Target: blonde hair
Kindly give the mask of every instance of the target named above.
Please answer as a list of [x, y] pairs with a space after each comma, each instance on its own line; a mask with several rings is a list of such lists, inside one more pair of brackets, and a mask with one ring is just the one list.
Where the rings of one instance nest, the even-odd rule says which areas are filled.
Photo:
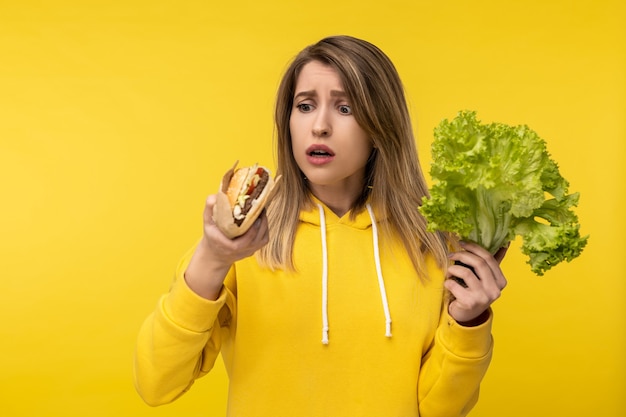
[[335, 36], [326, 38], [302, 50], [291, 63], [283, 77], [278, 90], [275, 110], [277, 175], [282, 175], [276, 194], [267, 211], [270, 228], [270, 242], [258, 253], [260, 261], [271, 268], [294, 269], [292, 251], [299, 220], [299, 211], [312, 208], [312, 201], [308, 186], [294, 158], [289, 124], [297, 79], [303, 67], [312, 60], [333, 67], [340, 76], [357, 122], [371, 138], [375, 150], [366, 165], [366, 176], [362, 192], [352, 208], [351, 217], [363, 210], [368, 201], [381, 219], [387, 219], [381, 224], [382, 236], [388, 238], [395, 234], [402, 241], [415, 268], [421, 276], [427, 276], [424, 257], [430, 253], [441, 268], [446, 264], [447, 239], [444, 234], [426, 232], [426, 221], [418, 211], [422, 198], [428, 194], [426, 182], [419, 164], [413, 132], [402, 83], [392, 62], [379, 48], [366, 41], [347, 36]]

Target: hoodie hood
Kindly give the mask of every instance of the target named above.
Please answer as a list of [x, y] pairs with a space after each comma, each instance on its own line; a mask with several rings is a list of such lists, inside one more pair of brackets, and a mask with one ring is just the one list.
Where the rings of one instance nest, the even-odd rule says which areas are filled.
[[[327, 226], [336, 224], [340, 224], [359, 229], [364, 230], [372, 226], [371, 216], [369, 216], [367, 210], [358, 213], [355, 219], [351, 219], [351, 212], [346, 213], [345, 215], [341, 217], [337, 216], [334, 212], [318, 199], [312, 196], [313, 205], [309, 210], [300, 212], [300, 221], [306, 223], [316, 226], [320, 226], [321, 224], [319, 206], [322, 206], [324, 213], [325, 223]], [[381, 219], [377, 215], [376, 217], [380, 221]]]
[[325, 205], [321, 201], [314, 199], [317, 210], [313, 209], [300, 212], [300, 221], [319, 227], [320, 231], [320, 240], [322, 248], [322, 266], [321, 275], [322, 297], [322, 344], [329, 344], [328, 292], [328, 283], [329, 277], [326, 232], [328, 225], [335, 224], [342, 224], [351, 227], [364, 230], [370, 228], [372, 231], [372, 242], [374, 253], [374, 262], [372, 266], [376, 269], [385, 323], [385, 337], [391, 337], [391, 320], [382, 270], [380, 261], [377, 223], [375, 214], [370, 204], [366, 204], [366, 210], [358, 214], [355, 219], [351, 219], [350, 212], [340, 218]]

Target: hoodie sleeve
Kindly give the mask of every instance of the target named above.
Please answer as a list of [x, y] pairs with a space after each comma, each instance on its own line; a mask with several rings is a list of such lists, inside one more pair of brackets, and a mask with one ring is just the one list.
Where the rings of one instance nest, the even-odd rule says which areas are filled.
[[[184, 278], [184, 273], [190, 258], [190, 254], [181, 261], [169, 293], [161, 297], [154, 311], [146, 319], [139, 330], [134, 358], [134, 382], [137, 391], [146, 403], [153, 406], [165, 404], [173, 401], [188, 390], [196, 379], [206, 374], [211, 370], [220, 351], [224, 335], [228, 330], [235, 304], [235, 296], [227, 286], [223, 286], [217, 300], [213, 301], [204, 299], [196, 294], [188, 287]], [[232, 268], [228, 276], [235, 275]]]
[[492, 318], [492, 311], [487, 322], [475, 327], [465, 327], [458, 324], [447, 312], [447, 302], [445, 304], [432, 346], [424, 357], [418, 385], [418, 396], [420, 413], [420, 417], [431, 417], [436, 416], [457, 417], [466, 416], [478, 401], [479, 387], [490, 363], [492, 354], [493, 342], [491, 334]]

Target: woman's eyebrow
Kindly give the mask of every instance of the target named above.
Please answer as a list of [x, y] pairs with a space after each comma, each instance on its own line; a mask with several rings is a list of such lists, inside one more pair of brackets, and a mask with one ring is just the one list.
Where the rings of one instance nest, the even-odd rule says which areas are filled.
[[294, 99], [297, 99], [301, 97], [313, 97], [317, 96], [317, 92], [314, 90], [309, 90], [307, 91], [302, 91], [297, 93], [294, 97]]
[[[317, 91], [315, 90], [305, 90], [307, 91], [302, 91], [295, 94], [294, 99], [297, 99], [301, 97], [317, 97]], [[347, 95], [346, 91], [340, 90], [331, 90], [329, 94], [333, 97], [346, 97]]]

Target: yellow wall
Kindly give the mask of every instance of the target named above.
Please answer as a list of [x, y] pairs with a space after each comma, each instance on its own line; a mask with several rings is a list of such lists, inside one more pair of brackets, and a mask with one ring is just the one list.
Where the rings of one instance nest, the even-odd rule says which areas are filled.
[[496, 353], [474, 416], [626, 416], [626, 318], [624, 257], [626, 153], [626, 8], [622, 0], [544, 1], [403, 1], [323, 0], [312, 2], [270, 1], [71, 1], [39, 2], [27, 1], [0, 2], [0, 320], [0, 414], [7, 416], [223, 416], [226, 380], [221, 366], [175, 404], [153, 409], [142, 404], [131, 383], [131, 358], [137, 328], [169, 284], [177, 260], [199, 235], [204, 196], [215, 191], [221, 174], [236, 158], [247, 164], [258, 161], [272, 166], [272, 105], [277, 82], [289, 59], [302, 47], [328, 34], [347, 33], [373, 41], [393, 58], [406, 84], [426, 170], [432, 129], [443, 117], [452, 117], [460, 109], [476, 109], [481, 120], [528, 124], [544, 138], [573, 190], [582, 192], [579, 213], [583, 233], [592, 235], [582, 258], [557, 267], [541, 278], [531, 275], [515, 243], [505, 263], [510, 285], [496, 307]]

